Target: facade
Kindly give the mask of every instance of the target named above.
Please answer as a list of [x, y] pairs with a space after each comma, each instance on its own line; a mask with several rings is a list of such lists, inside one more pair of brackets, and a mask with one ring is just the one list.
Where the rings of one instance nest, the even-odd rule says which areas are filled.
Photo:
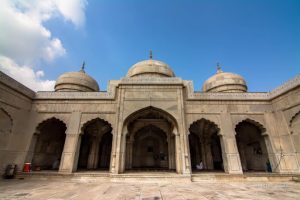
[[21, 170], [24, 163], [30, 162], [34, 170], [56, 170], [61, 173], [71, 173], [88, 170], [107, 170], [113, 175], [137, 170], [173, 171], [180, 175], [188, 175], [200, 171], [220, 171], [231, 174], [241, 174], [245, 172], [265, 171], [271, 167], [274, 173], [300, 173], [300, 79], [299, 75], [270, 92], [247, 92], [246, 82], [240, 75], [224, 72], [219, 67], [216, 74], [206, 81], [201, 92], [194, 91], [192, 81], [184, 80], [176, 76], [168, 64], [155, 60], [151, 59], [139, 62], [132, 66], [124, 79], [109, 81], [108, 91], [101, 91], [96, 81], [84, 72], [83, 68], [78, 72], [71, 72], [61, 75], [56, 82], [55, 91], [47, 92], [34, 92], [0, 71], [0, 157], [1, 171], [7, 164], [16, 163]]

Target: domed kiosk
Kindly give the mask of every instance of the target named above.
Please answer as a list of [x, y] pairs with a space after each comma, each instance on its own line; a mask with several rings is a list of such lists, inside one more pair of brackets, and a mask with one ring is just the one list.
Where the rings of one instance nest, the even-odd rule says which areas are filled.
[[247, 87], [246, 82], [243, 77], [237, 74], [227, 72], [223, 72], [219, 66], [218, 64], [218, 68], [217, 73], [205, 81], [202, 88], [203, 92], [222, 92], [226, 93], [241, 92], [247, 92]]
[[61, 75], [57, 80], [55, 84], [55, 91], [58, 92], [72, 91], [73, 92], [95, 92], [99, 91], [99, 87], [98, 84], [92, 77], [85, 73], [84, 68], [84, 63], [81, 70], [77, 72], [68, 72]]
[[152, 53], [150, 50], [150, 59], [148, 60], [141, 61], [133, 65], [129, 70], [127, 74], [127, 77], [146, 77], [144, 76], [150, 77], [148, 76], [157, 77], [175, 77], [175, 75], [171, 68], [165, 63], [161, 61], [155, 60], [152, 59]]

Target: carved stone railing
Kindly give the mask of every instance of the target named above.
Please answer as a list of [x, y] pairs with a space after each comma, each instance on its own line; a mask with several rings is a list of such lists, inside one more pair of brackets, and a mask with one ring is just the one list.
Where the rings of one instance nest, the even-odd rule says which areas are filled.
[[300, 75], [299, 75], [285, 83], [279, 87], [270, 92], [257, 92], [235, 93], [220, 93], [198, 92], [194, 92], [193, 82], [176, 77], [172, 78], [156, 77], [130, 78], [123, 78], [120, 80], [113, 80], [109, 83], [107, 92], [102, 91], [100, 92], [37, 92], [34, 99], [114, 99], [116, 95], [116, 88], [121, 85], [181, 85], [185, 87], [187, 92], [187, 99], [190, 100], [248, 100], [267, 101], [271, 100], [284, 93], [285, 93], [294, 88], [300, 86]]
[[297, 75], [297, 76], [289, 80], [283, 84], [273, 90], [269, 93], [270, 99], [272, 99], [282, 94], [287, 92], [292, 89], [296, 87], [299, 87], [300, 85], [300, 75]]
[[257, 92], [235, 93], [222, 93], [200, 92], [194, 92], [193, 83], [192, 81], [185, 81], [185, 85], [187, 89], [187, 92], [188, 100], [261, 100], [268, 101], [273, 99], [280, 95], [285, 93], [296, 87], [300, 86], [300, 75], [297, 75], [297, 76], [271, 91], [272, 92]]

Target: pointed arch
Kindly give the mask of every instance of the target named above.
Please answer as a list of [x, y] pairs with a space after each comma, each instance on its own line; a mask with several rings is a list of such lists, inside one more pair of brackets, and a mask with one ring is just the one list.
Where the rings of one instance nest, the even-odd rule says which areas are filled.
[[98, 117], [91, 119], [83, 123], [83, 126], [82, 124], [80, 131], [81, 129], [80, 134], [84, 134], [84, 129], [90, 125], [98, 121], [109, 126], [111, 129], [112, 131], [113, 127], [112, 129], [112, 124], [105, 120], [99, 117]]
[[0, 109], [0, 134], [3, 133], [11, 133], [12, 131], [13, 124], [13, 120], [11, 116], [5, 109], [1, 108]]
[[289, 122], [289, 127], [292, 127], [292, 125], [295, 119], [299, 116], [300, 116], [300, 111], [297, 112], [297, 113], [293, 115]]
[[136, 111], [127, 116], [125, 120], [124, 121], [124, 126], [128, 126], [129, 123], [139, 118], [140, 117], [147, 116], [147, 114], [154, 113], [158, 115], [158, 117], [161, 117], [165, 119], [170, 123], [176, 128], [178, 128], [178, 124], [177, 121], [173, 115], [166, 111], [156, 107], [150, 106], [143, 108]]
[[214, 128], [218, 135], [219, 135], [220, 131], [220, 129], [218, 125], [214, 122], [205, 118], [201, 118], [195, 121], [189, 126], [189, 130], [188, 134], [190, 134], [191, 130], [191, 128], [194, 126], [198, 126], [196, 125], [203, 122], [207, 124], [208, 124], [212, 127], [214, 127]]
[[[177, 121], [174, 116], [166, 111], [156, 107], [149, 106], [133, 112], [125, 118], [122, 131], [123, 133], [122, 149], [124, 149], [125, 157], [122, 161], [122, 170], [129, 170], [135, 168], [143, 169], [145, 168], [152, 169], [150, 168], [174, 170], [176, 169], [176, 159], [179, 159], [175, 149], [176, 137], [178, 142], [178, 126]], [[134, 137], [136, 133], [140, 137]]]
[[269, 158], [269, 152], [273, 152], [271, 148], [267, 146], [268, 140], [268, 136], [266, 132], [266, 128], [260, 123], [252, 119], [247, 118], [236, 124], [235, 129], [235, 136], [240, 157], [242, 167], [243, 171], [251, 172], [262, 171], [266, 171], [266, 163], [270, 163]]
[[38, 131], [43, 128], [44, 125], [48, 123], [46, 122], [55, 121], [59, 122], [63, 124], [64, 124], [64, 125], [67, 131], [67, 124], [62, 120], [56, 117], [51, 117], [49, 118], [42, 120], [44, 121], [39, 122], [37, 126], [36, 125], [36, 130], [37, 132], [35, 133], [39, 134], [39, 133]]
[[217, 170], [224, 171], [223, 160], [223, 156], [222, 152], [221, 141], [222, 135], [220, 135], [220, 129], [218, 125], [212, 121], [204, 118], [200, 118], [192, 123], [189, 128], [189, 146], [191, 163], [191, 167], [193, 171], [209, 170]]
[[255, 126], [260, 130], [262, 135], [265, 135], [266, 133], [266, 128], [259, 122], [255, 120], [248, 118], [245, 119], [239, 122], [235, 125], [235, 129], [240, 125], [245, 122], [249, 123]]
[[33, 170], [58, 170], [65, 142], [67, 125], [63, 121], [55, 117], [51, 117], [44, 120], [39, 123], [36, 127], [35, 133], [33, 135], [31, 142], [30, 149], [32, 149], [32, 155], [31, 150], [28, 152], [32, 160]]
[[112, 133], [112, 125], [107, 121], [99, 117], [97, 117], [87, 121], [82, 125], [80, 131], [80, 145], [78, 149], [77, 168], [79, 170], [98, 170], [102, 169], [104, 170], [108, 170], [110, 166], [112, 143], [113, 138]]

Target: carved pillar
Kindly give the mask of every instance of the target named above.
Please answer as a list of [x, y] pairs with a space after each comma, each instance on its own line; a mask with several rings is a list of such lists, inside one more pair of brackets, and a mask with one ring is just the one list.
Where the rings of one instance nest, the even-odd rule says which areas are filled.
[[180, 139], [179, 135], [177, 134], [175, 137], [175, 141], [176, 157], [176, 171], [177, 173], [181, 173], [182, 166], [181, 164], [181, 160], [180, 158], [181, 154]]
[[235, 130], [234, 130], [232, 122], [230, 113], [221, 113], [220, 116], [221, 121], [220, 128], [220, 133], [219, 133], [222, 152], [224, 171], [231, 174], [242, 174], [243, 172], [242, 170], [240, 158], [237, 146], [235, 135]]
[[241, 143], [237, 144], [237, 145], [240, 156], [241, 163], [242, 167], [243, 170], [247, 170], [247, 162], [245, 154], [245, 149], [243, 148], [245, 148], [243, 143]]
[[[205, 143], [201, 140], [199, 138], [199, 142], [201, 150], [201, 158], [203, 159], [199, 160], [203, 162], [203, 164], [204, 169], [207, 169], [207, 165], [206, 152]], [[197, 165], [201, 162], [197, 163], [195, 164]]]
[[60, 164], [59, 172], [67, 173], [71, 173], [77, 169], [77, 165], [79, 150], [78, 145], [80, 145], [80, 137], [79, 133], [80, 127], [81, 113], [79, 112], [73, 112], [70, 117], [70, 119], [66, 135], [66, 137], [63, 151]]
[[207, 144], [206, 142], [204, 146], [206, 153], [205, 151], [206, 159], [206, 165], [207, 169], [212, 170], [214, 169], [213, 162], [211, 147], [211, 145], [208, 141]]
[[132, 158], [133, 154], [132, 156], [133, 152], [133, 141], [131, 139], [127, 139], [129, 140], [126, 143], [126, 159], [125, 161], [126, 165], [126, 169], [132, 169]]
[[90, 151], [88, 156], [88, 160], [87, 169], [96, 169], [97, 167], [99, 156], [99, 149], [100, 137], [98, 136], [94, 137], [93, 136], [93, 140], [92, 142]]
[[[124, 153], [126, 148], [126, 137], [124, 133], [123, 126], [124, 126], [123, 115], [123, 100], [125, 92], [125, 90], [119, 88], [117, 96], [118, 97], [117, 102], [118, 102], [117, 106], [115, 126], [115, 130], [113, 136], [113, 146], [111, 164], [111, 173], [116, 174], [121, 173], [124, 171], [125, 167], [125, 163], [123, 162], [124, 158]], [[123, 138], [125, 141], [122, 141]]]
[[171, 135], [169, 132], [167, 135], [168, 152], [168, 168], [171, 169], [173, 168], [171, 168], [172, 166], [172, 154], [171, 150], [172, 152], [171, 139]]

